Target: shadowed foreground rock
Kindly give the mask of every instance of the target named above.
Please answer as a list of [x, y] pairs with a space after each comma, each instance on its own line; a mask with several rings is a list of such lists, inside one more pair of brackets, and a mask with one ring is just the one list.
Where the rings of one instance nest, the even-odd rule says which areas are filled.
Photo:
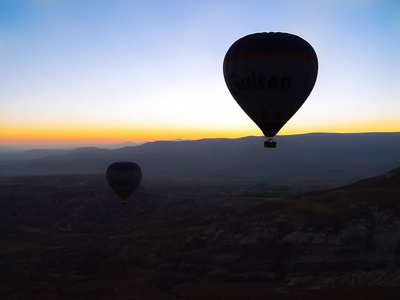
[[0, 185], [0, 248], [0, 295], [2, 299], [93, 299], [395, 299], [400, 296], [400, 172], [397, 168], [391, 172], [338, 189], [277, 198], [277, 193], [259, 193], [231, 189], [228, 195], [223, 188], [204, 186], [195, 194], [192, 187], [163, 193], [162, 188], [142, 187], [126, 206], [121, 206], [115, 196], [106, 185], [102, 176], [92, 175], [13, 178], [5, 178]]

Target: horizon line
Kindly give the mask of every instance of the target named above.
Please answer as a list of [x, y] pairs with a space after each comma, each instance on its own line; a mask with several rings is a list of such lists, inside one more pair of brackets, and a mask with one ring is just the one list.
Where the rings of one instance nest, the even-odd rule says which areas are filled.
[[[262, 135], [246, 135], [239, 137], [208, 137], [193, 139], [185, 139], [181, 138], [152, 140], [140, 142], [126, 140], [121, 142], [107, 142], [103, 141], [95, 142], [91, 141], [85, 142], [80, 141], [74, 142], [15, 142], [11, 142], [3, 145], [0, 141], [0, 154], [33, 150], [72, 150], [82, 148], [88, 148], [92, 147], [100, 149], [121, 149], [117, 147], [121, 145], [121, 148], [128, 147], [136, 147], [144, 144], [156, 142], [176, 142], [195, 141], [216, 139], [239, 139], [251, 137], [267, 138]], [[316, 131], [316, 132], [285, 134], [280, 134], [274, 137], [275, 138], [279, 139], [280, 136], [293, 136], [315, 134], [341, 134], [345, 135], [350, 134], [361, 134], [400, 133], [400, 131], [377, 131], [355, 132], [336, 132]], [[122, 146], [129, 143], [136, 144], [131, 146], [130, 145]]]

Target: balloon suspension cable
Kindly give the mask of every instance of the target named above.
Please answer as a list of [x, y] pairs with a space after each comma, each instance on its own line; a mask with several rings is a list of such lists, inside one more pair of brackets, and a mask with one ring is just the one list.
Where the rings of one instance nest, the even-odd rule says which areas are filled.
[[273, 138], [269, 138], [268, 140], [264, 142], [264, 147], [267, 148], [276, 148], [276, 144], [277, 144], [275, 140]]

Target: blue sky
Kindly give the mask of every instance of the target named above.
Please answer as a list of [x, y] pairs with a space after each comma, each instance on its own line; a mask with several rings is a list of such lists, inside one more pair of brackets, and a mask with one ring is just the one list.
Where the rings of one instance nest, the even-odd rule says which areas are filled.
[[229, 94], [222, 76], [222, 60], [230, 45], [240, 37], [254, 32], [277, 31], [293, 33], [305, 39], [314, 47], [319, 59], [319, 72], [315, 88], [304, 105], [282, 130], [281, 134], [320, 132], [400, 131], [400, 58], [400, 0], [312, 0], [246, 1], [110, 0], [50, 0], [12, 1], [0, 0], [0, 144], [73, 141], [128, 140], [134, 141], [181, 138], [234, 137], [263, 134], [244, 113]]

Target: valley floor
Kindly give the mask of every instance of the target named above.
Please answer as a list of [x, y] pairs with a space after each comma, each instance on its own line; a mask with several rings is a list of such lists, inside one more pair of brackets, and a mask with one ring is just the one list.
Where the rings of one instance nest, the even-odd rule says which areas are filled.
[[45, 177], [2, 178], [0, 186], [0, 299], [312, 299], [399, 299], [400, 293], [400, 190], [384, 185], [359, 185], [322, 191], [307, 192], [307, 186], [298, 194], [287, 186], [270, 187], [249, 181], [216, 181], [176, 182], [154, 181], [139, 189], [127, 206], [121, 206], [100, 175], [74, 175]]

